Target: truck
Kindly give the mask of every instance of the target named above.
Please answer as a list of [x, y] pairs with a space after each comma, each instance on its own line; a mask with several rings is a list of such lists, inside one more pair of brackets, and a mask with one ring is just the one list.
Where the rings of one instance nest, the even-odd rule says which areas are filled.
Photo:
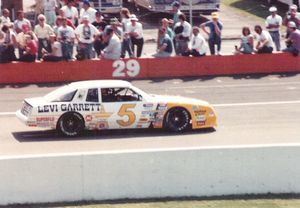
[[268, 0], [269, 5], [270, 4], [274, 4], [278, 2], [279, 2], [289, 5], [295, 4], [296, 5], [299, 7], [300, 7], [300, 0]]
[[[179, 1], [181, 5], [180, 9], [183, 13], [188, 14], [189, 14], [190, 6], [190, 1], [191, 1], [192, 9], [191, 7], [193, 16], [198, 16], [201, 14], [209, 14], [214, 11], [218, 11], [220, 7], [220, 0], [180, 0]], [[132, 0], [134, 4], [138, 7], [141, 7], [146, 9], [150, 11], [150, 12], [154, 12], [171, 13], [172, 9], [171, 3], [176, 0]]]

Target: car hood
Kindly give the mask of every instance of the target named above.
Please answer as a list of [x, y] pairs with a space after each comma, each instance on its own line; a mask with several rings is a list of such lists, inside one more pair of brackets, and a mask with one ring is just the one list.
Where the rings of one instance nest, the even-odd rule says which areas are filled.
[[201, 100], [192, 98], [188, 98], [180, 96], [176, 96], [162, 95], [151, 95], [153, 101], [160, 103], [168, 103], [185, 104], [190, 104], [195, 105], [208, 106], [209, 104], [208, 102]]

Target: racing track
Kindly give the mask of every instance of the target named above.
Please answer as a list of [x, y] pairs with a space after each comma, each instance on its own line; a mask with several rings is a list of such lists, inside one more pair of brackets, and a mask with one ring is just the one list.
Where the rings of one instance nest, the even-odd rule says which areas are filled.
[[86, 132], [81, 138], [66, 138], [56, 134], [55, 131], [26, 127], [11, 114], [21, 107], [22, 98], [43, 95], [59, 86], [58, 84], [0, 86], [0, 105], [1, 109], [0, 118], [0, 155], [36, 154], [45, 153], [54, 153], [100, 151], [124, 150], [133, 149], [152, 149], [180, 147], [217, 146], [231, 145], [282, 144], [299, 143], [300, 139], [300, 74], [282, 74], [280, 75], [260, 75], [225, 77], [214, 77], [160, 80], [145, 80], [133, 81], [134, 85], [150, 93], [161, 94], [179, 95], [204, 99], [215, 105], [218, 116], [218, 126], [216, 131], [198, 130], [185, 133], [181, 135], [172, 134], [159, 130], [123, 130]]

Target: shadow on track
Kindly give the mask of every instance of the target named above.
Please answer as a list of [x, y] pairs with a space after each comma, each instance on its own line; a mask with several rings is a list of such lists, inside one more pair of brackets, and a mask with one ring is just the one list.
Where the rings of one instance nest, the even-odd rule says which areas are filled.
[[25, 142], [38, 142], [61, 141], [67, 141], [90, 140], [97, 140], [120, 139], [126, 139], [143, 137], [144, 138], [151, 138], [169, 136], [174, 136], [174, 137], [186, 135], [203, 134], [207, 134], [215, 132], [215, 128], [210, 128], [206, 129], [202, 129], [192, 130], [182, 133], [175, 133], [166, 131], [162, 129], [123, 129], [113, 130], [85, 131], [81, 136], [75, 137], [67, 137], [59, 133], [55, 130], [28, 131], [24, 132], [13, 132], [12, 134], [16, 140], [22, 143]]

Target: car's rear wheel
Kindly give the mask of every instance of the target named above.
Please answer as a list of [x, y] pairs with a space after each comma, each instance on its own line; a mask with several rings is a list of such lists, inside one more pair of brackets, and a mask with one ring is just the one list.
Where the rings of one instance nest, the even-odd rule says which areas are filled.
[[71, 137], [77, 136], [81, 134], [83, 132], [84, 128], [84, 120], [80, 114], [74, 112], [70, 112], [61, 116], [61, 118], [59, 119], [57, 127], [60, 132], [65, 135]]
[[186, 109], [178, 107], [177, 107], [169, 110], [166, 114], [164, 121], [164, 128], [173, 132], [182, 132], [188, 130], [190, 127], [190, 120], [191, 118], [189, 113]]

